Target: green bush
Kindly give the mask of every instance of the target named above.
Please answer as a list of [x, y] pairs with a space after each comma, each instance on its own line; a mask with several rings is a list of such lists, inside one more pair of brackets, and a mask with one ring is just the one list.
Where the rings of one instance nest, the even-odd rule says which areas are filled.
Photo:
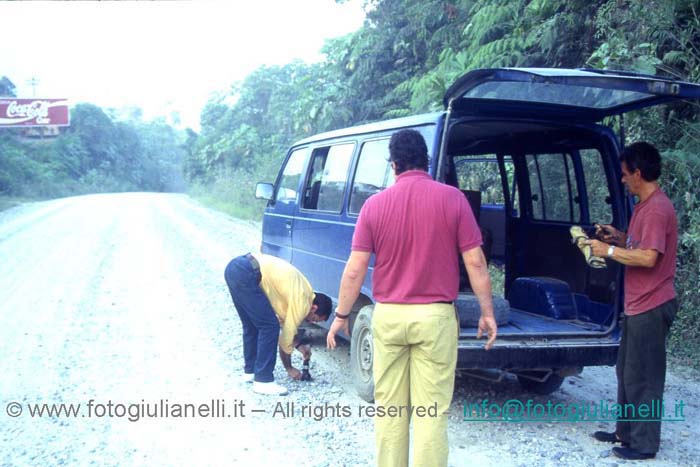
[[676, 150], [665, 154], [665, 164], [662, 185], [673, 201], [679, 219], [679, 241], [676, 286], [680, 307], [676, 320], [672, 328], [669, 343], [670, 353], [675, 361], [684, 365], [700, 367], [700, 292], [697, 287], [700, 282], [700, 199], [697, 193], [696, 182], [700, 177], [700, 166], [696, 153], [683, 150]]

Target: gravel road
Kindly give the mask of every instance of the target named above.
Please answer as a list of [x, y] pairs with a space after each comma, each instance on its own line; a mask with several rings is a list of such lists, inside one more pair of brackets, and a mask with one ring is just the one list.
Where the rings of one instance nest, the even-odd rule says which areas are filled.
[[[241, 329], [223, 280], [223, 269], [231, 257], [260, 248], [260, 227], [202, 207], [184, 195], [136, 194], [92, 195], [23, 205], [0, 214], [0, 465], [213, 465], [365, 466], [373, 464], [373, 420], [358, 412], [369, 405], [354, 395], [349, 375], [349, 344], [332, 353], [323, 348], [324, 331], [313, 330], [312, 383], [290, 382], [278, 366], [276, 377], [290, 388], [289, 396], [277, 398], [259, 396], [238, 380], [241, 370]], [[628, 464], [610, 455], [610, 448], [589, 438], [592, 431], [611, 428], [611, 424], [596, 422], [464, 422], [464, 404], [533, 399], [534, 403], [591, 404], [614, 401], [616, 386], [613, 367], [588, 368], [579, 376], [570, 378], [551, 396], [525, 395], [513, 378], [493, 384], [460, 376], [450, 414], [450, 466], [612, 466]], [[700, 465], [699, 382], [688, 375], [668, 373], [665, 405], [685, 404], [684, 421], [663, 423], [661, 449], [656, 459], [644, 465], [665, 466]], [[72, 404], [74, 412], [40, 416], [34, 411], [45, 404]]]

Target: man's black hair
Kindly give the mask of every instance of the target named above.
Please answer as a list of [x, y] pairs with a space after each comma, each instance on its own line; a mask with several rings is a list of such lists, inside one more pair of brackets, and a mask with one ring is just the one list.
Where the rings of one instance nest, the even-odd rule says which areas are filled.
[[402, 130], [393, 134], [389, 142], [390, 161], [394, 162], [396, 167], [395, 172], [398, 175], [408, 170], [428, 170], [429, 158], [425, 141], [422, 135], [417, 130]]
[[645, 142], [636, 142], [624, 148], [620, 155], [620, 160], [625, 163], [630, 173], [632, 173], [639, 169], [642, 177], [645, 181], [650, 182], [657, 180], [661, 174], [661, 158], [657, 149], [649, 143]]
[[318, 307], [315, 313], [323, 318], [327, 320], [331, 313], [333, 308], [332, 301], [328, 296], [324, 294], [319, 292], [315, 292], [315, 297], [312, 303]]

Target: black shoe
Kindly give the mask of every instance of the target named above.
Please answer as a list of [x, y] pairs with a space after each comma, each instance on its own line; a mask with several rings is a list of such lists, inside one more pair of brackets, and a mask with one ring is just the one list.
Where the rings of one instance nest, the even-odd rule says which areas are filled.
[[623, 459], [630, 460], [642, 460], [655, 458], [655, 453], [642, 453], [632, 448], [628, 447], [614, 447], [612, 450], [615, 456]]

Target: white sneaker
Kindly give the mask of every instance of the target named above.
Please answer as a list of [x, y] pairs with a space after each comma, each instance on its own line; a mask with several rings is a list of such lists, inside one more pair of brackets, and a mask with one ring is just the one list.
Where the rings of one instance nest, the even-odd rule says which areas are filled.
[[286, 395], [288, 392], [286, 388], [273, 382], [261, 382], [253, 381], [253, 391], [259, 394], [270, 395]]
[[240, 377], [240, 381], [246, 383], [252, 383], [254, 380], [254, 373], [245, 373], [241, 376]]

